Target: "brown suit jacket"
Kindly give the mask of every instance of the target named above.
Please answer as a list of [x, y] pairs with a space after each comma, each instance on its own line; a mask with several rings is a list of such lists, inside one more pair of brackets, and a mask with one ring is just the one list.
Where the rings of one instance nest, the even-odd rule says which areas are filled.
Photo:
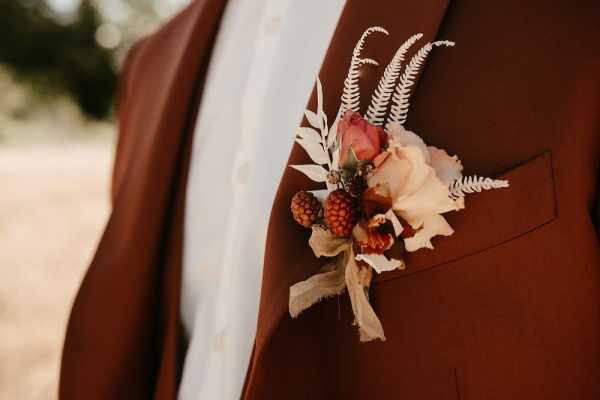
[[[408, 269], [377, 276], [371, 299], [386, 331], [387, 342], [359, 343], [348, 298], [324, 301], [292, 321], [287, 312], [289, 286], [312, 275], [323, 262], [315, 259], [307, 244], [307, 232], [292, 222], [288, 203], [295, 192], [311, 185], [304, 176], [288, 167], [277, 195], [270, 220], [257, 337], [243, 395], [244, 399], [545, 399], [600, 399], [600, 246], [594, 231], [592, 212], [600, 166], [599, 112], [600, 108], [600, 4], [596, 0], [522, 1], [485, 2], [478, 0], [348, 0], [319, 74], [325, 89], [325, 112], [334, 118], [354, 44], [367, 26], [386, 26], [391, 35], [370, 37], [364, 53], [386, 64], [400, 44], [413, 33], [424, 32], [424, 41], [440, 38], [456, 41], [456, 48], [434, 50], [415, 88], [407, 125], [430, 143], [460, 156], [467, 171], [510, 179], [511, 188], [468, 197], [466, 210], [448, 216], [456, 234], [435, 241], [436, 251], [422, 250], [407, 257]], [[64, 347], [60, 391], [60, 399], [175, 399], [185, 347], [180, 328], [179, 304], [185, 184], [193, 127], [212, 46], [225, 0], [197, 0], [158, 32], [138, 43], [128, 56], [119, 97], [120, 132], [113, 186], [114, 209], [95, 257], [74, 304]], [[361, 76], [361, 92], [371, 95], [383, 67], [365, 66]], [[296, 165], [309, 161], [302, 149], [295, 147], [289, 161]], [[315, 95], [308, 104], [314, 110]]]

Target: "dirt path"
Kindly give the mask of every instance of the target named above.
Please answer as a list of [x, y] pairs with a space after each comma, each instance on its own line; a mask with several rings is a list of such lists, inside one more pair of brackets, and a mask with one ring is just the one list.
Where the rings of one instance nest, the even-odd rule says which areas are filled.
[[55, 399], [61, 346], [70, 305], [96, 245], [108, 214], [108, 194], [109, 172], [112, 159], [112, 143], [103, 139], [91, 142], [50, 145], [12, 145], [0, 148], [0, 400], [40, 400]]

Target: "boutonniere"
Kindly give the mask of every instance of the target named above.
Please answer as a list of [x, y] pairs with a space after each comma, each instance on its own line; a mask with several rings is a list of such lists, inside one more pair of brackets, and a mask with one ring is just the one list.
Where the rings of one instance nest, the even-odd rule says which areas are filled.
[[317, 77], [317, 111], [305, 110], [306, 119], [311, 126], [298, 128], [296, 141], [308, 154], [315, 164], [291, 165], [314, 181], [326, 184], [326, 189], [314, 191], [300, 191], [292, 198], [291, 213], [296, 222], [313, 231], [308, 242], [316, 257], [327, 257], [328, 261], [318, 273], [290, 287], [289, 310], [293, 318], [320, 300], [348, 291], [361, 341], [385, 340], [383, 328], [369, 301], [369, 290], [373, 274], [406, 268], [403, 258], [404, 253], [426, 248], [434, 249], [430, 240], [437, 235], [450, 236], [454, 231], [442, 215], [448, 212], [464, 209], [464, 194], [507, 187], [508, 181], [472, 176], [463, 176], [461, 163], [456, 155], [451, 156], [444, 150], [426, 144], [417, 134], [404, 128], [408, 112], [410, 92], [416, 76], [428, 55], [434, 47], [455, 45], [449, 41], [437, 41], [425, 44], [410, 60], [403, 70], [403, 63], [409, 48], [422, 38], [422, 34], [414, 35], [401, 45], [384, 71], [364, 116], [359, 114], [360, 96], [358, 82], [360, 67], [364, 64], [378, 65], [376, 61], [361, 55], [367, 37], [374, 33], [389, 34], [382, 27], [371, 27], [364, 32], [354, 49], [337, 116], [330, 127], [323, 109], [323, 87]]

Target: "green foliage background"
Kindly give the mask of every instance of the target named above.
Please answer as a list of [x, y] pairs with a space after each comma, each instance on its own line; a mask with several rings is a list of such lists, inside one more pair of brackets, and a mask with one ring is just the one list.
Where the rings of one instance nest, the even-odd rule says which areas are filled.
[[66, 94], [72, 97], [85, 113], [92, 118], [101, 119], [110, 115], [117, 82], [117, 74], [112, 51], [100, 47], [95, 40], [95, 33], [101, 22], [98, 12], [89, 1], [83, 1], [73, 21], [65, 23], [54, 15], [43, 0], [0, 0], [0, 63], [9, 67], [19, 79], [30, 84], [41, 96], [50, 96]]

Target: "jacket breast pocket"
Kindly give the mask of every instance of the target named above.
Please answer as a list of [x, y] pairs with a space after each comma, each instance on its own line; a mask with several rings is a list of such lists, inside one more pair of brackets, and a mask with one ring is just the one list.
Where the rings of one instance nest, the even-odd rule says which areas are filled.
[[558, 215], [551, 152], [546, 152], [510, 170], [498, 178], [509, 180], [510, 188], [486, 191], [468, 196], [465, 200], [466, 208], [458, 212], [446, 214], [446, 218], [456, 232], [451, 236], [434, 239], [435, 250], [423, 249], [416, 252], [406, 254], [405, 259], [407, 266], [405, 270], [396, 270], [377, 276], [375, 282], [381, 282], [450, 263], [481, 252], [524, 235], [556, 219]]

